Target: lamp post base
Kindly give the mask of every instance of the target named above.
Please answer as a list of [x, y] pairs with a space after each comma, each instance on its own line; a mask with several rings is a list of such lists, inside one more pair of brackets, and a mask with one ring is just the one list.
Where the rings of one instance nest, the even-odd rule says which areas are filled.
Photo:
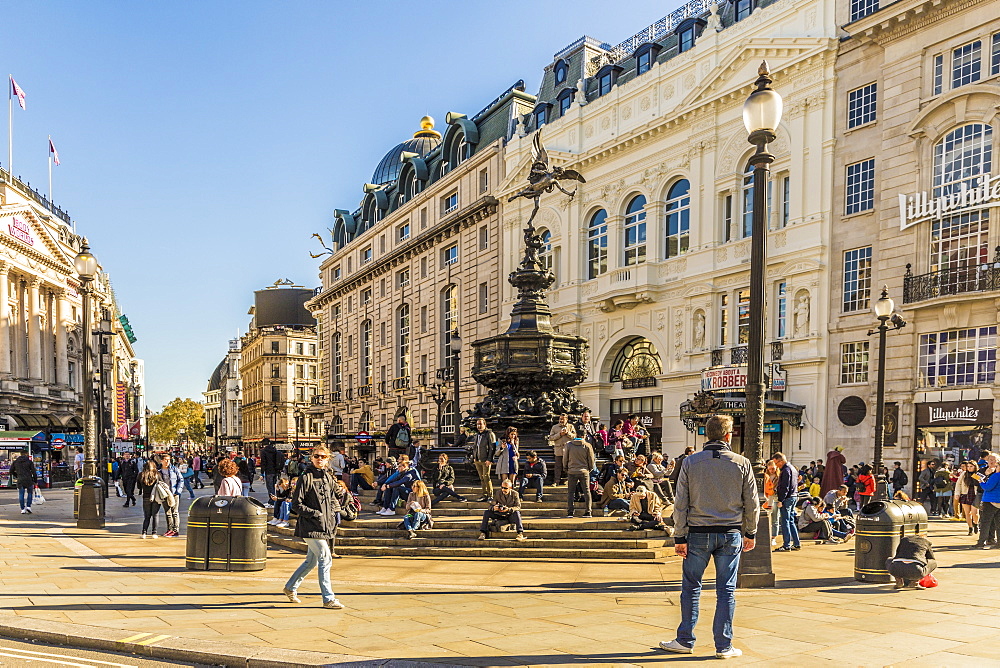
[[754, 549], [741, 555], [737, 583], [737, 587], [742, 589], [765, 588], [771, 588], [775, 586], [775, 575], [772, 568], [770, 523], [770, 511], [761, 508], [756, 535], [756, 540]]
[[103, 480], [97, 476], [87, 476], [78, 481], [75, 486], [77, 517], [77, 528], [86, 529], [103, 529], [105, 525], [105, 501]]

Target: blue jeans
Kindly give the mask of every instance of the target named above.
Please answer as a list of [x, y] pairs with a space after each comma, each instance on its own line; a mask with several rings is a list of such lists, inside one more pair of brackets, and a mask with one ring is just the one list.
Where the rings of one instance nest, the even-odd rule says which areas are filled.
[[612, 499], [605, 508], [606, 511], [628, 511], [630, 507], [630, 502], [626, 499]]
[[780, 517], [779, 521], [781, 533], [784, 542], [784, 546], [789, 546], [800, 547], [800, 540], [798, 531], [794, 506], [795, 499], [792, 497], [785, 500], [780, 510]]
[[398, 500], [405, 501], [411, 491], [402, 485], [399, 486], [390, 488], [383, 493], [382, 507], [386, 509], [395, 509]]
[[305, 560], [292, 575], [284, 587], [292, 591], [297, 591], [304, 579], [314, 567], [318, 566], [318, 576], [320, 588], [324, 602], [335, 600], [336, 596], [332, 590], [330, 578], [330, 572], [332, 564], [332, 559], [330, 545], [328, 539], [303, 538], [308, 550]]
[[698, 621], [703, 577], [711, 556], [715, 563], [717, 601], [713, 627], [716, 650], [720, 652], [729, 649], [732, 644], [732, 626], [735, 609], [735, 591], [739, 563], [742, 550], [742, 536], [737, 531], [723, 534], [708, 534], [688, 533], [688, 554], [682, 561], [681, 622], [677, 631], [677, 641], [687, 647], [693, 647], [695, 642], [694, 629]]
[[263, 474], [263, 478], [268, 496], [268, 501], [270, 504], [270, 496], [275, 496], [275, 487], [278, 476], [277, 474], [268, 474]]
[[288, 521], [290, 517], [291, 502], [287, 500], [279, 500], [277, 509], [275, 513], [275, 518], [284, 521]]
[[523, 498], [527, 489], [533, 487], [536, 491], [536, 498], [543, 497], [543, 478], [537, 475], [530, 478], [522, 478], [520, 486], [520, 496]]
[[246, 482], [248, 483], [241, 483], [242, 487], [243, 496], [250, 496], [250, 493], [251, 483]]
[[28, 507], [30, 509], [33, 497], [34, 490], [33, 487], [28, 487], [18, 486], [18, 496], [21, 511]]
[[185, 488], [189, 494], [191, 499], [195, 498], [194, 492], [192, 486], [192, 477], [184, 477], [183, 481]]
[[359, 494], [359, 489], [371, 490], [375, 487], [368, 483], [366, 479], [359, 473], [352, 473], [351, 478], [350, 491], [355, 494]]
[[411, 512], [404, 516], [403, 522], [405, 529], [409, 531], [415, 531], [419, 529], [428, 516], [422, 512]]

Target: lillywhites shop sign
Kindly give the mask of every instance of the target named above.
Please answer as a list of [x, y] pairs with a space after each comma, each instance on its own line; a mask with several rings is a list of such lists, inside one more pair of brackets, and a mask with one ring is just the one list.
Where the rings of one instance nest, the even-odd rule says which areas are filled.
[[929, 196], [926, 191], [910, 195], [899, 195], [900, 229], [904, 230], [919, 223], [931, 220], [941, 220], [945, 217], [956, 213], [1000, 207], [1000, 175], [994, 176], [986, 174], [979, 177], [979, 185], [971, 188], [963, 186], [961, 191], [953, 194], [936, 197]]
[[969, 401], [926, 403], [916, 404], [917, 418], [917, 425], [925, 427], [940, 426], [987, 425], [992, 423], [993, 402], [989, 400], [973, 400]]
[[[747, 383], [747, 365], [732, 365], [707, 368], [702, 371], [701, 389], [705, 391], [745, 391]], [[769, 386], [770, 391], [786, 391], [786, 379], [784, 370], [776, 365], [765, 365], [765, 373], [770, 381]]]

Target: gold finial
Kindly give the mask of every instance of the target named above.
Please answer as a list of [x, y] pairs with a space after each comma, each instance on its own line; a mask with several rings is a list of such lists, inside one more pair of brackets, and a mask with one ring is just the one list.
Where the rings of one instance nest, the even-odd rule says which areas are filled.
[[421, 129], [425, 131], [434, 129], [435, 122], [432, 116], [423, 116], [420, 122]]
[[766, 60], [763, 60], [758, 70], [758, 74], [761, 76], [767, 76], [769, 73], [769, 68]]

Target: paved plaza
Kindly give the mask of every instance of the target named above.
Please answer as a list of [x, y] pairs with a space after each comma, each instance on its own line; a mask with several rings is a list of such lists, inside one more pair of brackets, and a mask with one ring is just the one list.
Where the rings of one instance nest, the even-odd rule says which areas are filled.
[[[678, 620], [680, 558], [637, 564], [614, 562], [359, 558], [344, 557], [334, 563], [334, 587], [347, 610], [322, 610], [314, 576], [301, 587], [302, 605], [289, 604], [279, 591], [303, 554], [271, 548], [266, 571], [251, 573], [203, 573], [184, 570], [184, 539], [140, 540], [137, 535], [141, 512], [110, 501], [107, 531], [78, 531], [70, 519], [72, 498], [67, 490], [52, 490], [48, 502], [29, 517], [18, 514], [15, 497], [7, 490], [0, 501], [0, 538], [5, 546], [0, 579], [0, 627], [60, 624], [81, 637], [90, 635], [148, 645], [208, 641], [222, 654], [246, 648], [270, 648], [291, 661], [290, 649], [326, 654], [324, 661], [359, 661], [367, 658], [400, 659], [456, 665], [574, 665], [655, 666], [715, 658], [710, 635], [715, 593], [705, 595], [695, 656], [670, 655], [654, 648], [659, 640], [671, 639]], [[934, 521], [930, 530], [939, 564], [940, 588], [895, 593], [888, 585], [861, 585], [852, 579], [853, 547], [806, 544], [800, 552], [774, 555], [777, 589], [738, 592], [735, 644], [745, 655], [731, 663], [776, 666], [1000, 666], [1000, 551], [969, 550], [964, 524]]]

